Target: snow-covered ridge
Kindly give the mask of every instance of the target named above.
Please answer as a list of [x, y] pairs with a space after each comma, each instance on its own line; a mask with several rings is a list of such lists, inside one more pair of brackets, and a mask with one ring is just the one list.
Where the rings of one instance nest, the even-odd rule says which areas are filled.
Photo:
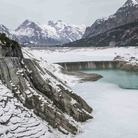
[[76, 25], [62, 22], [61, 20], [55, 21], [50, 21], [46, 24], [40, 24], [29, 20], [25, 20], [16, 30], [10, 30], [4, 26], [2, 24], [0, 27], [0, 31], [1, 33], [5, 33], [7, 35], [11, 38], [17, 41], [22, 44], [25, 43], [30, 43], [46, 45], [50, 45], [61, 44], [71, 42], [82, 38], [83, 35], [86, 27], [84, 26], [86, 25]]
[[127, 0], [124, 5], [121, 6], [114, 14], [107, 17], [103, 17], [96, 20], [91, 26], [92, 27], [87, 27], [85, 32], [83, 36], [83, 38], [91, 37], [101, 33], [103, 33], [114, 28], [124, 25], [127, 23], [129, 23], [135, 21], [138, 17], [138, 1], [136, 0]]
[[138, 0], [128, 0], [123, 6], [123, 7], [128, 6], [133, 6], [138, 5]]

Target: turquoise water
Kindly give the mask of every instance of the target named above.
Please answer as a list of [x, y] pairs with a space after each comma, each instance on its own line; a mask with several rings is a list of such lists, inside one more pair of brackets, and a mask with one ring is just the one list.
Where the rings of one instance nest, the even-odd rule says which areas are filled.
[[90, 82], [78, 83], [73, 87], [73, 90], [80, 96], [93, 108], [93, 110], [92, 114], [94, 118], [82, 126], [84, 130], [84, 133], [77, 136], [77, 138], [131, 138], [138, 138], [138, 130], [137, 132], [138, 124], [138, 73], [121, 71], [121, 70], [87, 70], [81, 72], [90, 73], [97, 73], [103, 75], [103, 78], [99, 80], [94, 82]]
[[128, 72], [120, 70], [106, 69], [108, 70], [85, 70], [81, 71], [89, 74], [90, 73], [95, 73], [99, 74], [103, 76], [103, 78], [97, 81], [103, 82], [116, 84], [120, 87], [126, 89], [138, 89], [138, 73], [136, 72]]

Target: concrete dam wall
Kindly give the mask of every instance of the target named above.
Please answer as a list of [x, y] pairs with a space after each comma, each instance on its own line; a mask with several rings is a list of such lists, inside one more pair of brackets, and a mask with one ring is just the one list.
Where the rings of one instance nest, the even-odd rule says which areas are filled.
[[65, 68], [65, 69], [69, 71], [74, 70], [81, 70], [96, 69], [119, 69], [122, 63], [121, 61], [87, 61], [85, 62], [70, 62], [56, 63], [58, 64]]

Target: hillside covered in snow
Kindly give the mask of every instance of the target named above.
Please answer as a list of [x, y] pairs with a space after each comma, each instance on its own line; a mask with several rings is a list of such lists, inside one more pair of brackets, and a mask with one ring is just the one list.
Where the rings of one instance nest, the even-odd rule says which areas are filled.
[[[39, 60], [33, 57], [32, 54], [26, 53], [29, 57], [25, 59], [20, 48], [17, 42], [6, 37], [5, 34], [0, 34], [0, 55], [1, 59], [0, 60], [0, 87], [1, 91], [0, 98], [0, 129], [0, 136], [8, 138], [13, 137], [49, 137], [47, 138], [56, 137], [69, 137], [78, 134], [81, 130], [80, 126], [80, 122], [85, 122], [89, 119], [92, 119], [92, 114], [91, 116], [92, 108], [68, 86], [65, 80], [62, 80], [55, 74], [52, 72], [57, 72], [62, 69], [58, 66], [49, 64], [44, 60]], [[102, 76], [96, 75], [98, 80]]]

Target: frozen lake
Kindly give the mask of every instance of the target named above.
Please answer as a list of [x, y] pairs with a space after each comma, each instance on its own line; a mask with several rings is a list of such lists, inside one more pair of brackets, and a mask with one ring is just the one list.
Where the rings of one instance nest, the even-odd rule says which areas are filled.
[[[94, 118], [86, 123], [82, 124], [83, 130], [84, 128], [84, 132], [74, 137], [81, 138], [134, 138], [138, 138], [138, 130], [137, 132], [138, 124], [138, 91], [136, 88], [138, 88], [138, 78], [137, 74], [133, 73], [128, 73], [120, 71], [115, 72], [111, 70], [105, 71], [107, 70], [93, 70], [92, 72], [98, 73], [104, 76], [104, 78], [99, 80], [100, 81], [93, 82], [77, 83], [73, 88], [76, 93], [85, 99], [90, 106], [94, 109], [92, 114]], [[57, 49], [53, 48], [45, 50], [29, 50], [33, 57], [39, 59], [43, 59], [51, 63], [63, 62], [82, 61], [90, 61], [101, 60], [99, 61], [108, 60], [112, 60], [118, 55], [122, 56], [126, 58], [135, 57], [138, 59], [138, 48], [134, 47], [123, 48], [119, 48], [114, 48], [71, 48], [73, 49], [67, 48], [63, 48]], [[24, 56], [28, 59], [27, 51], [28, 53], [28, 48], [26, 51], [24, 48]], [[91, 71], [87, 71], [87, 73], [91, 73]], [[68, 81], [72, 82], [68, 78]], [[135, 89], [129, 89], [133, 88]]]
[[67, 62], [84, 61], [110, 61], [112, 60], [118, 55], [122, 56], [126, 58], [130, 57], [134, 57], [138, 58], [138, 48], [136, 47], [124, 47], [106, 48], [96, 48], [92, 47], [74, 48], [60, 48], [53, 47], [45, 49], [38, 50], [40, 49], [31, 49], [23, 48], [24, 57], [28, 58], [28, 50], [35, 58], [39, 59], [43, 59], [49, 62], [50, 63]]
[[[105, 77], [99, 80], [100, 81], [93, 82], [77, 83], [73, 88], [77, 94], [83, 97], [92, 108], [93, 106], [93, 113], [92, 113], [94, 118], [87, 123], [83, 126], [85, 131], [85, 133], [78, 135], [77, 138], [85, 138], [83, 137], [90, 138], [138, 138], [138, 130], [137, 132], [138, 124], [138, 90], [129, 88], [133, 87], [131, 88], [136, 88], [138, 89], [138, 74], [125, 72], [124, 71], [114, 70], [88, 70], [90, 71], [85, 71], [83, 72], [91, 73], [93, 72], [98, 73], [104, 76]], [[123, 88], [127, 88], [128, 89], [123, 89]]]

